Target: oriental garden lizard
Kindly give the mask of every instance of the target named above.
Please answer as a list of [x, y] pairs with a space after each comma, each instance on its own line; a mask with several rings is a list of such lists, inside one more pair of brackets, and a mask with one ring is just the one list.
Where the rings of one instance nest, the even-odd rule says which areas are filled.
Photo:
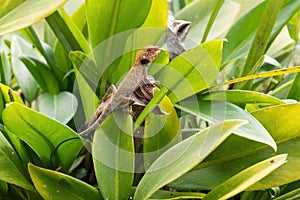
[[[123, 109], [135, 103], [135, 99], [131, 97], [134, 93], [141, 85], [148, 84], [153, 84], [152, 79], [148, 77], [147, 70], [147, 66], [152, 63], [153, 60], [157, 57], [160, 52], [157, 46], [148, 46], [137, 53], [135, 62], [132, 68], [120, 83], [118, 89], [113, 85], [109, 89], [104, 96], [102, 102], [98, 107], [95, 112], [93, 116], [89, 121], [87, 129], [79, 133], [80, 137], [90, 140], [92, 140], [94, 132], [97, 128], [107, 117], [113, 111], [119, 109]], [[109, 92], [112, 91], [112, 93]]]

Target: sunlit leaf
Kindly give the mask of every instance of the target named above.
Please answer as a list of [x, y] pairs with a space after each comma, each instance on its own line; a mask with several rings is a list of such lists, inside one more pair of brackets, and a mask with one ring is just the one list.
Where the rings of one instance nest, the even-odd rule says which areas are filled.
[[237, 174], [218, 186], [206, 195], [203, 199], [204, 200], [213, 200], [217, 199], [224, 200], [228, 199], [239, 193], [243, 191], [253, 184], [265, 177], [273, 171], [282, 165], [287, 162], [287, 154], [282, 154], [270, 158], [260, 162], [248, 168]]
[[177, 178], [187, 172], [202, 161], [212, 152], [230, 135], [232, 131], [240, 126], [244, 125], [247, 122], [239, 120], [230, 120], [228, 121], [220, 122], [192, 136], [177, 144], [165, 152], [150, 166], [142, 179], [137, 187], [134, 197], [135, 200], [142, 199], [146, 199], [150, 197], [153, 193], [163, 186]]
[[31, 25], [39, 21], [52, 13], [64, 4], [68, 0], [52, 0], [54, 1], [42, 0], [37, 1], [33, 0], [1, 0], [0, 3], [2, 5], [0, 9], [0, 35], [3, 35], [7, 33], [13, 32]]

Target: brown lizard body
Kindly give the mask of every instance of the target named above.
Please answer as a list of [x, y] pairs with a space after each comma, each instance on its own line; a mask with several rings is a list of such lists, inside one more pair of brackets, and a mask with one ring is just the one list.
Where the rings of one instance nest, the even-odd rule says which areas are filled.
[[[79, 133], [80, 136], [86, 139], [91, 139], [94, 132], [97, 128], [107, 117], [112, 111], [126, 107], [133, 103], [133, 101], [130, 97], [134, 92], [141, 84], [149, 82], [149, 79], [147, 75], [147, 66], [156, 58], [159, 53], [158, 47], [152, 46], [148, 46], [142, 50], [137, 53], [136, 60], [134, 65], [125, 77], [120, 83], [118, 90], [113, 84], [110, 88], [105, 94], [102, 102], [95, 112], [92, 119], [90, 121], [87, 129]], [[110, 95], [110, 89], [113, 92]]]

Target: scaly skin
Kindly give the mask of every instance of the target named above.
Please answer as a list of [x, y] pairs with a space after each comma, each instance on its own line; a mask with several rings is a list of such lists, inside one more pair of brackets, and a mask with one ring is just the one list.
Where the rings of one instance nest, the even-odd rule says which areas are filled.
[[109, 97], [109, 91], [106, 93], [102, 103], [100, 104], [89, 123], [88, 128], [78, 134], [82, 137], [89, 140], [93, 137], [94, 132], [97, 128], [107, 117], [112, 111], [126, 107], [127, 107], [132, 103], [132, 99], [130, 97], [138, 87], [142, 84], [149, 82], [147, 72], [147, 66], [152, 63], [152, 61], [156, 58], [159, 53], [158, 47], [154, 46], [148, 46], [137, 53], [136, 60], [134, 65], [119, 85], [119, 88], [117, 89], [112, 85], [110, 89], [114, 92]]

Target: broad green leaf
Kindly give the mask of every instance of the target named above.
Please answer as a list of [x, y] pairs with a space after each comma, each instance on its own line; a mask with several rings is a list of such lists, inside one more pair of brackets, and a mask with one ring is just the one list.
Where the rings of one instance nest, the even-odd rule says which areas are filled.
[[239, 136], [265, 144], [266, 144], [273, 148], [274, 151], [276, 151], [277, 147], [275, 142], [268, 131], [263, 127], [259, 121], [254, 118], [251, 114], [235, 105], [227, 102], [217, 101], [200, 101], [196, 102], [192, 101], [187, 101], [181, 106], [179, 106], [182, 110], [192, 114], [200, 117], [212, 123], [230, 119], [241, 119], [249, 121], [250, 123], [235, 130], [234, 133]]
[[72, 118], [76, 112], [78, 104], [76, 97], [71, 93], [69, 92], [64, 91], [54, 95], [53, 94], [45, 93], [39, 96], [38, 107], [38, 111], [64, 124], [67, 124]]
[[37, 83], [32, 75], [26, 67], [20, 60], [20, 56], [24, 56], [29, 55], [33, 57], [38, 58], [38, 54], [31, 44], [30, 44], [25, 40], [19, 36], [13, 36], [12, 41], [11, 51], [12, 57], [12, 68], [15, 76], [18, 83], [18, 86], [21, 88], [24, 95], [28, 101], [32, 101], [36, 96], [37, 92]]
[[[186, 41], [188, 47], [195, 46], [195, 44], [199, 44], [201, 42], [201, 38], [203, 38], [204, 32], [207, 25], [212, 12], [215, 6], [216, 1], [206, 0], [197, 0], [186, 6], [175, 15], [176, 19], [180, 19], [190, 21], [192, 25]], [[227, 30], [233, 23], [240, 9], [240, 5], [232, 1], [225, 1], [219, 13], [214, 22], [214, 25], [210, 31], [209, 38], [216, 38]]]
[[[219, 70], [219, 68], [216, 64], [222, 54], [222, 40], [217, 40], [215, 41], [210, 41], [208, 45], [205, 43], [194, 48], [186, 51], [179, 56], [174, 59], [166, 66], [158, 66], [161, 70], [156, 73], [155, 77], [160, 83], [162, 85], [169, 89], [172, 93], [168, 95], [172, 102], [177, 102], [196, 93], [209, 87], [215, 83]], [[155, 70], [155, 66], [153, 66], [153, 70]]]
[[156, 191], [163, 186], [179, 177], [190, 170], [202, 161], [220, 145], [231, 133], [235, 129], [245, 124], [247, 121], [237, 120], [227, 120], [229, 121], [224, 121], [211, 126], [198, 133], [175, 145], [165, 152], [151, 165], [138, 185], [133, 199], [146, 199], [150, 197]]
[[68, 127], [64, 125], [22, 105], [18, 103], [12, 103], [7, 106], [3, 112], [3, 120], [6, 130], [7, 130], [15, 135], [25, 142], [38, 156], [46, 167], [54, 169], [58, 167], [62, 167], [62, 171], [67, 172], [82, 147], [82, 143], [80, 139], [75, 132]]
[[[88, 0], [86, 3], [86, 7], [87, 19], [89, 31], [89, 35], [93, 49], [102, 42], [110, 37], [122, 32], [132, 29], [140, 27], [144, 22], [149, 12], [152, 2], [153, 1], [147, 1], [142, 3], [138, 0], [125, 1], [117, 0], [103, 0], [100, 4], [98, 0]], [[109, 51], [113, 50], [108, 48]]]
[[39, 60], [38, 59], [25, 56], [23, 57], [20, 58], [20, 59], [30, 72], [37, 82], [41, 88], [44, 92], [48, 92], [52, 94], [56, 94], [59, 93], [59, 89], [60, 89], [56, 78], [52, 71], [50, 69], [46, 64]]
[[143, 27], [153, 27], [166, 28], [167, 24], [168, 12], [167, 13], [168, 7], [168, 5], [166, 1], [156, 0], [152, 0], [151, 8], [150, 9], [148, 15], [145, 20], [142, 26]]
[[37, 1], [33, 0], [12, 0], [14, 1], [1, 0], [0, 5], [2, 5], [0, 9], [0, 35], [3, 35], [24, 28], [33, 24], [39, 21], [52, 13], [64, 4], [68, 0], [52, 0], [54, 1], [42, 0]]
[[[263, 13], [267, 3], [267, 1], [264, 1], [261, 3], [246, 14], [241, 18], [232, 26], [230, 30], [226, 36], [228, 42], [224, 44], [223, 59], [223, 64], [226, 64], [231, 61], [242, 57], [247, 55], [254, 37], [255, 32], [257, 31], [258, 25], [261, 20]], [[281, 11], [273, 29], [271, 36], [270, 42], [272, 42], [278, 34], [282, 28], [289, 20], [293, 16], [295, 12], [299, 10], [300, 2], [291, 0], [285, 0], [281, 9]]]
[[180, 127], [180, 123], [176, 111], [173, 106], [170, 100], [165, 96], [162, 100], [158, 105], [161, 109], [167, 113], [163, 115], [158, 115], [151, 112], [149, 116], [145, 121], [144, 133], [143, 140], [143, 146], [144, 164], [146, 169], [164, 152], [168, 149], [182, 140], [181, 130]]
[[[232, 134], [219, 148], [193, 171], [183, 176], [168, 186], [173, 188], [183, 190], [210, 190], [229, 179], [231, 177], [254, 164], [274, 156], [274, 152], [267, 146]], [[300, 158], [299, 154], [300, 148], [299, 144], [300, 140], [300, 127], [299, 120], [300, 103], [295, 104], [286, 104], [265, 108], [252, 113], [268, 131], [274, 139], [276, 141], [278, 149], [275, 155], [284, 154], [288, 154], [288, 162], [263, 179], [251, 186], [246, 190], [262, 190], [290, 183], [300, 179], [300, 174], [298, 170], [294, 170], [300, 165]]]
[[214, 199], [224, 200], [228, 199], [245, 190], [250, 186], [265, 177], [273, 171], [282, 165], [287, 162], [287, 154], [282, 154], [270, 158], [260, 162], [248, 168], [237, 174], [215, 188], [204, 197], [203, 200], [216, 200]]
[[132, 121], [129, 115], [121, 111], [115, 111], [110, 115], [101, 123], [100, 127], [96, 130], [92, 146], [92, 152], [95, 171], [96, 176], [99, 188], [104, 199], [128, 199], [129, 197], [132, 185], [134, 172], [134, 151], [133, 136]]
[[28, 167], [29, 173], [35, 187], [41, 196], [45, 199], [51, 199], [55, 200], [66, 199], [72, 199], [76, 200], [83, 199], [102, 199], [100, 192], [95, 188], [91, 186], [86, 183], [75, 178], [65, 174], [36, 166], [30, 163], [29, 162]]
[[204, 96], [202, 100], [221, 100], [219, 101], [225, 100], [236, 105], [243, 106], [245, 106], [245, 104], [249, 104], [268, 105], [273, 105], [284, 104], [284, 102], [279, 99], [266, 94], [252, 91], [242, 90], [227, 90], [225, 91], [219, 91], [211, 92]]
[[3, 133], [0, 133], [0, 158], [1, 162], [0, 169], [0, 180], [8, 183], [13, 184], [25, 189], [29, 190], [34, 191], [34, 189], [32, 185], [28, 179], [26, 178], [27, 173], [15, 150], [12, 147], [4, 136]]

